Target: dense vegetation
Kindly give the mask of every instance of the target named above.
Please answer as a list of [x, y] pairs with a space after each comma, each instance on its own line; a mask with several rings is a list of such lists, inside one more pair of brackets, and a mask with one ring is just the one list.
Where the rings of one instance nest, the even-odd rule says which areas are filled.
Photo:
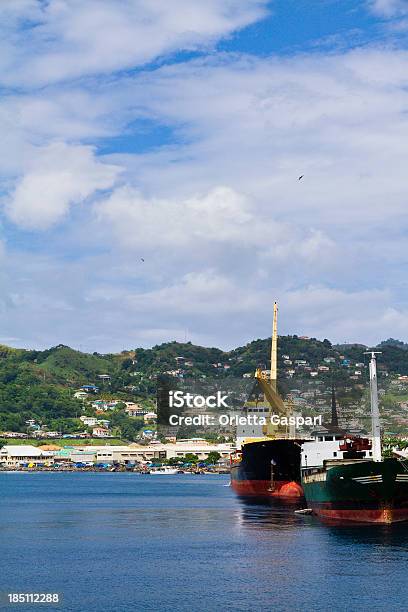
[[118, 356], [105, 357], [83, 354], [64, 346], [60, 346], [44, 351], [27, 351], [0, 346], [0, 430], [25, 431], [27, 419], [34, 419], [39, 422], [46, 422], [49, 430], [68, 431], [75, 431], [78, 427], [77, 417], [82, 413], [82, 403], [73, 397], [75, 390], [80, 386], [96, 378], [99, 373], [115, 372], [120, 366], [120, 360]]
[[[74, 393], [84, 384], [95, 384], [100, 388], [97, 397], [141, 401], [154, 398], [156, 374], [166, 371], [181, 370], [191, 376], [238, 376], [253, 373], [257, 366], [267, 367], [270, 348], [270, 338], [256, 340], [242, 347], [226, 352], [219, 349], [196, 346], [190, 343], [165, 343], [149, 349], [139, 349], [119, 354], [85, 354], [62, 345], [43, 351], [23, 350], [0, 346], [0, 431], [25, 431], [28, 418], [45, 423], [49, 429], [67, 432], [79, 430], [82, 425], [78, 418], [84, 411], [83, 403], [74, 397]], [[341, 366], [341, 356], [358, 363], [368, 359], [364, 355], [365, 347], [361, 345], [333, 346], [329, 340], [303, 339], [296, 336], [287, 336], [279, 338], [279, 368], [283, 370], [283, 355], [289, 355], [291, 360], [304, 359], [314, 368], [325, 358], [332, 357], [337, 361], [326, 376], [327, 385], [334, 373], [339, 380], [347, 378], [348, 374]], [[379, 362], [380, 368], [386, 368], [390, 374], [408, 374], [408, 345], [396, 340], [390, 339], [380, 344], [382, 355]], [[133, 440], [141, 423], [131, 419], [118, 409], [109, 415], [114, 432]], [[110, 382], [102, 382], [99, 375], [110, 375]], [[285, 380], [281, 390], [285, 393]]]

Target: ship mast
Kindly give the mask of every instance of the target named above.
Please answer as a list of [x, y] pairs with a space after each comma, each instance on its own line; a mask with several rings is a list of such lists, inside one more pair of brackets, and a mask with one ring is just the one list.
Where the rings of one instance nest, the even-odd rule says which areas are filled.
[[377, 377], [376, 358], [376, 354], [380, 354], [380, 352], [370, 351], [371, 358], [369, 363], [370, 381], [371, 416], [372, 422], [372, 440], [373, 460], [377, 462], [382, 462], [381, 440], [380, 417], [378, 400]]
[[273, 317], [272, 342], [271, 343], [271, 363], [270, 376], [271, 386], [275, 392], [277, 389], [277, 345], [278, 339], [277, 328], [278, 306], [276, 301], [274, 302]]
[[331, 409], [331, 426], [336, 427], [338, 427], [338, 418], [337, 405], [335, 389], [334, 381], [332, 382]]
[[[272, 338], [271, 355], [271, 365], [270, 372], [264, 371], [260, 368], [257, 368], [255, 374], [259, 386], [263, 392], [266, 400], [270, 406], [270, 415], [275, 411], [282, 416], [287, 416], [290, 411], [291, 413], [291, 407], [288, 407], [282, 399], [277, 390], [277, 348], [278, 340], [277, 323], [278, 307], [277, 302], [274, 302]], [[266, 435], [276, 437], [276, 431], [277, 426], [272, 426], [273, 432]], [[295, 437], [295, 431], [289, 433], [291, 437]]]

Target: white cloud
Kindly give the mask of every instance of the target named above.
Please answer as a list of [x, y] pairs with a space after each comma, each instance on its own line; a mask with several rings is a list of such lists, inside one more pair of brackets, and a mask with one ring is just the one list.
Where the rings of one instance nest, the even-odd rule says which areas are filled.
[[148, 199], [129, 187], [123, 187], [117, 190], [107, 199], [97, 205], [97, 213], [100, 219], [105, 220], [116, 232], [122, 243], [129, 247], [156, 245], [157, 236], [160, 236], [160, 245], [180, 248], [206, 242], [239, 243], [244, 247], [256, 245], [265, 234], [265, 229], [270, 232], [271, 236], [279, 234], [283, 228], [268, 219], [266, 229], [265, 222], [257, 218], [247, 197], [223, 185], [210, 190], [207, 194], [194, 196], [184, 199], [180, 198], [166, 199], [154, 198]]
[[[395, 306], [395, 295], [388, 289], [375, 289], [345, 290], [316, 285], [311, 285], [298, 289], [283, 288], [278, 283], [267, 285], [259, 283], [248, 290], [248, 285], [239, 278], [219, 274], [214, 270], [206, 269], [199, 272], [192, 272], [171, 280], [165, 286], [143, 291], [135, 292], [126, 288], [112, 293], [110, 286], [88, 291], [89, 304], [101, 312], [108, 310], [122, 314], [122, 318], [139, 330], [140, 343], [144, 345], [152, 340], [168, 341], [173, 339], [184, 340], [187, 334], [188, 339], [206, 344], [232, 348], [258, 337], [267, 337], [270, 327], [273, 300], [278, 298], [280, 309], [280, 333], [296, 333], [321, 338], [326, 337], [335, 342], [359, 342], [373, 346], [386, 337], [395, 336], [403, 338], [408, 337], [408, 309]], [[156, 335], [154, 330], [160, 330], [163, 336]], [[141, 330], [149, 330], [146, 336]]]
[[256, 200], [225, 186], [216, 186], [206, 193], [196, 194], [186, 198], [146, 198], [128, 186], [117, 188], [108, 198], [96, 202], [95, 211], [99, 221], [98, 232], [109, 227], [109, 234], [114, 236], [116, 247], [138, 253], [138, 257], [143, 257], [149, 270], [158, 266], [162, 274], [166, 271], [171, 277], [177, 277], [192, 266], [198, 270], [212, 265], [219, 273], [228, 274], [230, 278], [241, 275], [242, 282], [248, 282], [250, 277], [268, 279], [275, 266], [288, 270], [281, 278], [294, 275], [293, 266], [298, 271], [312, 264], [318, 270], [331, 262], [336, 252], [335, 243], [321, 230], [300, 227], [293, 223], [276, 222], [272, 215], [259, 214]]
[[[54, 80], [56, 84], [23, 94], [14, 89], [0, 106], [0, 165], [4, 191], [8, 190], [7, 216], [23, 229], [46, 229], [63, 220], [64, 244], [50, 230], [42, 261], [14, 254], [1, 260], [10, 273], [4, 282], [3, 335], [28, 338], [32, 346], [65, 342], [103, 351], [184, 337], [208, 344], [232, 346], [269, 333], [272, 299], [280, 299], [282, 332], [373, 343], [388, 335], [408, 339], [407, 286], [404, 280], [406, 231], [406, 143], [408, 139], [408, 53], [394, 49], [365, 49], [340, 54], [261, 58], [224, 54], [127, 75], [110, 73], [140, 64], [171, 50], [203, 48], [259, 16], [265, 2], [102, 1], [27, 3], [24, 10], [36, 27], [25, 29], [25, 38], [7, 50], [7, 36], [0, 45], [0, 73], [4, 82], [34, 86]], [[139, 151], [139, 123], [147, 120], [153, 130], [165, 128], [175, 135], [170, 145], [136, 153], [120, 153], [122, 143], [126, 151]], [[18, 3], [5, 1], [3, 27], [19, 19]], [[118, 136], [118, 154], [97, 157], [98, 146], [116, 147], [103, 138]], [[103, 72], [108, 77], [58, 84], [62, 80]], [[88, 28], [90, 9], [100, 27]], [[67, 213], [75, 211], [75, 224]], [[118, 181], [118, 167], [125, 168]]]
[[[281, 59], [225, 58], [221, 62], [195, 62], [124, 80], [116, 101], [126, 111], [129, 98], [139, 111], [177, 129], [183, 144], [144, 155], [111, 157], [128, 166], [127, 179], [139, 187], [120, 188], [99, 205], [99, 220], [114, 231], [116, 245], [149, 250], [149, 274], [158, 267], [166, 272], [153, 278], [158, 287], [151, 292], [142, 292], [141, 302], [162, 303], [160, 318], [175, 295], [182, 295], [190, 314], [182, 307], [184, 319], [196, 320], [188, 271], [207, 274], [210, 265], [214, 275], [229, 280], [230, 308], [235, 308], [249, 294], [263, 307], [241, 312], [242, 321], [262, 336], [261, 326], [253, 323], [256, 316], [268, 330], [268, 301], [279, 295], [283, 312], [289, 312], [285, 330], [342, 340], [377, 341], [397, 328], [407, 337], [405, 308], [393, 308], [393, 300], [406, 298], [399, 267], [406, 236], [405, 145], [408, 134], [407, 53], [403, 51], [365, 50], [325, 58], [318, 56]], [[222, 337], [239, 333], [231, 322], [219, 326]], [[212, 299], [222, 320], [225, 303], [220, 292]], [[227, 195], [228, 207], [219, 207], [220, 199]], [[208, 313], [208, 326], [217, 325]], [[174, 318], [165, 323], [174, 329]], [[194, 328], [206, 325], [201, 318]]]
[[64, 143], [54, 143], [50, 145], [33, 151], [28, 163], [28, 167], [23, 177], [19, 179], [13, 192], [6, 201], [6, 213], [13, 222], [25, 229], [47, 229], [63, 218], [67, 213], [71, 205], [81, 203], [96, 191], [111, 188], [119, 171], [118, 167], [102, 163], [97, 160], [91, 147], [68, 145]]
[[[98, 350], [102, 352], [178, 339], [231, 348], [257, 337], [264, 337], [269, 334], [273, 299], [278, 299], [280, 306], [280, 333], [299, 333], [342, 342], [346, 340], [374, 344], [388, 336], [408, 338], [408, 310], [403, 306], [396, 306], [396, 294], [389, 289], [351, 289], [331, 288], [318, 284], [295, 288], [283, 285], [279, 278], [279, 268], [272, 267], [271, 279], [256, 279], [251, 284], [239, 268], [236, 276], [203, 266], [201, 270], [177, 273], [158, 283], [150, 280], [150, 270], [131, 277], [129, 269], [142, 268], [133, 258], [126, 257], [123, 261], [130, 267], [120, 270], [120, 262], [114, 252], [104, 256], [68, 260], [51, 255], [44, 257], [28, 252], [24, 255], [13, 252], [4, 259], [1, 293], [2, 325], [0, 335], [14, 338], [12, 345], [46, 347], [63, 342], [89, 351]], [[139, 283], [130, 282], [138, 277]]]
[[[4, 83], [13, 84], [20, 83], [33, 85], [136, 67], [167, 53], [183, 50], [196, 50], [204, 47], [259, 19], [265, 14], [266, 0], [171, 0], [78, 0], [25, 1], [17, 3], [9, 0], [3, 1], [0, 10], [3, 15], [1, 28], [2, 34], [3, 58], [0, 64], [0, 74]], [[25, 26], [16, 31], [16, 23]]]
[[[123, 81], [116, 101], [126, 112], [129, 101], [137, 111], [175, 129], [183, 144], [156, 153], [122, 158], [134, 180], [144, 190], [166, 198], [168, 193], [179, 193], [185, 200], [191, 192], [203, 191], [215, 184], [226, 184], [238, 191], [254, 196], [258, 204], [258, 216], [266, 220], [274, 216], [324, 230], [336, 223], [355, 231], [362, 222], [395, 222], [395, 215], [405, 211], [405, 194], [400, 187], [405, 181], [405, 144], [408, 134], [406, 111], [408, 107], [407, 72], [408, 54], [404, 51], [383, 51], [367, 50], [329, 57], [316, 56], [281, 59], [228, 58], [221, 62], [196, 62], [164, 68], [155, 72]], [[296, 181], [300, 173], [305, 175], [303, 182]], [[104, 95], [116, 95], [109, 87]]]
[[403, 15], [408, 13], [408, 4], [407, 0], [370, 0], [369, 5], [371, 9], [374, 13], [387, 18]]
[[408, 309], [395, 306], [395, 296], [391, 290], [387, 289], [344, 290], [318, 286], [310, 286], [283, 294], [281, 302], [281, 311], [286, 331], [297, 329], [299, 333], [321, 338], [325, 337], [338, 342], [359, 342], [363, 344], [374, 346], [381, 340], [390, 337], [397, 337], [408, 338]]

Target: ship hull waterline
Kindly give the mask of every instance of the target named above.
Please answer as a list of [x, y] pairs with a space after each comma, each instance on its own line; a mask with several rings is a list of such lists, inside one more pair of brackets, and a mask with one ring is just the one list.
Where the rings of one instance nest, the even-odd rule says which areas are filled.
[[333, 466], [326, 470], [303, 472], [303, 487], [308, 507], [322, 520], [346, 523], [356, 522], [361, 523], [389, 524], [408, 521], [408, 474], [401, 462], [395, 459], [387, 459], [382, 462], [366, 461], [344, 464], [340, 461], [337, 466]]
[[239, 461], [231, 461], [231, 486], [237, 495], [244, 498], [275, 499], [299, 501], [303, 500], [303, 491], [300, 482], [300, 440], [263, 440], [245, 444], [239, 455]]

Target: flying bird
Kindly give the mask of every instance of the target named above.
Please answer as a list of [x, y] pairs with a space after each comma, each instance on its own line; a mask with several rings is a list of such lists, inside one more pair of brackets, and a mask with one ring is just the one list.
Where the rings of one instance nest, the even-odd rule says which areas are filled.
[[144, 262], [145, 261], [144, 258], [141, 258], [141, 261]]
[[298, 181], [299, 179], [299, 181], [303, 179], [304, 175], [300, 175], [302, 176], [299, 176]]

